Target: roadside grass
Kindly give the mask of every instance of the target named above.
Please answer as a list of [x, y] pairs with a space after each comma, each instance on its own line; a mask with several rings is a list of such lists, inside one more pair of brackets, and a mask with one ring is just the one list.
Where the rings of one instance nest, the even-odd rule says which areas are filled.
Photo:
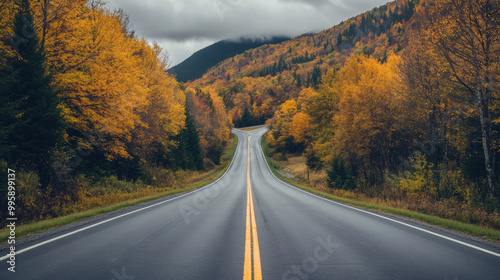
[[[201, 173], [192, 172], [194, 175], [184, 183], [188, 186], [182, 188], [163, 191], [159, 193], [117, 203], [103, 207], [98, 207], [88, 210], [56, 218], [48, 219], [18, 226], [16, 226], [16, 239], [24, 237], [28, 235], [42, 232], [69, 224], [125, 208], [147, 202], [196, 189], [206, 185], [214, 181], [224, 174], [228, 168], [236, 150], [238, 142], [238, 137], [234, 134], [231, 146], [221, 158], [222, 164], [211, 170]], [[8, 229], [4, 229], [0, 231], [0, 242], [7, 241], [10, 233]]]
[[349, 198], [342, 197], [334, 195], [310, 186], [305, 182], [287, 178], [278, 172], [278, 170], [282, 169], [274, 160], [269, 157], [269, 149], [263, 137], [261, 144], [269, 166], [274, 174], [281, 180], [289, 184], [309, 192], [331, 200], [365, 209], [378, 211], [384, 213], [397, 215], [444, 228], [464, 233], [470, 235], [486, 239], [500, 244], [500, 231], [498, 230], [476, 225], [470, 224], [421, 213], [414, 211], [405, 209], [401, 209], [379, 204], [369, 203]]

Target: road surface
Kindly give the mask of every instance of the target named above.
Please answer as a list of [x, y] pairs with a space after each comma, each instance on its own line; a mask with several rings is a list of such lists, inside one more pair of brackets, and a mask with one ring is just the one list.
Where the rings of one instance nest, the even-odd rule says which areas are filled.
[[175, 279], [267, 279], [271, 280], [288, 279], [448, 279], [500, 279], [500, 250], [462, 238], [458, 235], [440, 231], [409, 221], [347, 206], [318, 197], [288, 185], [276, 179], [267, 166], [260, 145], [260, 138], [267, 129], [263, 128], [249, 132], [235, 130], [239, 143], [234, 159], [226, 174], [213, 184], [189, 193], [167, 198], [125, 210], [70, 230], [20, 245], [16, 248], [15, 273], [8, 271], [7, 250], [1, 251], [0, 279]]

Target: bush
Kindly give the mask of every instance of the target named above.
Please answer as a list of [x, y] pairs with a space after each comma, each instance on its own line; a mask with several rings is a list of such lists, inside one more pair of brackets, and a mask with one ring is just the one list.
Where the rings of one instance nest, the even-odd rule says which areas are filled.
[[473, 193], [471, 190], [471, 183], [467, 182], [465, 178], [460, 170], [450, 170], [446, 171], [441, 166], [440, 171], [440, 176], [439, 189], [440, 197], [446, 199], [453, 199], [459, 202], [469, 202], [471, 199], [471, 194]]
[[45, 195], [40, 188], [39, 178], [36, 172], [30, 171], [23, 171], [19, 170], [16, 173], [16, 212], [18, 219], [27, 221], [34, 219], [39, 219], [43, 216], [45, 211], [45, 207], [50, 206], [44, 200]]
[[144, 164], [141, 168], [141, 174], [142, 172], [141, 178], [144, 182], [146, 184], [151, 186], [164, 188], [172, 186], [175, 179], [173, 172], [162, 167]]
[[411, 167], [412, 171], [405, 171], [402, 178], [399, 178], [399, 187], [410, 199], [418, 201], [435, 199], [437, 196], [437, 189], [434, 177], [434, 165], [426, 160], [425, 155], [419, 152], [417, 152], [410, 160]]

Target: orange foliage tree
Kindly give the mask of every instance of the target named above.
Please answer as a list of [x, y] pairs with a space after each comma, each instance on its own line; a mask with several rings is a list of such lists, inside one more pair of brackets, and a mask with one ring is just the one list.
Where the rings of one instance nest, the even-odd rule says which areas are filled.
[[199, 88], [196, 90], [189, 88], [185, 91], [187, 97], [187, 101], [190, 111], [193, 115], [198, 125], [198, 130], [200, 134], [200, 144], [203, 151], [207, 158], [216, 164], [220, 164], [220, 159], [230, 139], [230, 130], [231, 124], [221, 97], [213, 91], [205, 91]]
[[398, 68], [399, 57], [391, 56], [386, 64], [382, 64], [373, 59], [362, 56], [354, 56], [349, 61], [338, 73], [338, 81], [336, 85], [339, 89], [339, 111], [334, 115], [335, 130], [334, 143], [336, 153], [345, 155], [346, 159], [356, 171], [364, 175], [365, 179], [373, 184], [380, 183], [383, 178], [383, 170], [395, 167], [389, 165], [397, 160], [397, 156], [408, 153], [408, 144], [397, 139], [408, 139], [402, 135], [405, 127], [405, 116], [402, 111], [402, 102], [397, 85], [400, 81], [394, 71]]
[[497, 113], [499, 92], [498, 87], [500, 72], [499, 66], [500, 62], [500, 2], [488, 0], [469, 1], [465, 0], [444, 0], [436, 2], [428, 12], [427, 32], [423, 38], [434, 51], [442, 57], [451, 81], [455, 84], [457, 91], [469, 96], [468, 101], [475, 105], [471, 108], [476, 112], [479, 119], [482, 148], [485, 169], [487, 176], [489, 197], [493, 198], [497, 197], [496, 190], [497, 179], [496, 162], [496, 155], [499, 139], [493, 131], [493, 124], [499, 123], [500, 117]]

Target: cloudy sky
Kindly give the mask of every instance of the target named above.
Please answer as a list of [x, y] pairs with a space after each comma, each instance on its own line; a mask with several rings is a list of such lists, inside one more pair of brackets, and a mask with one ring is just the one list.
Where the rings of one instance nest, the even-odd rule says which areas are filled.
[[257, 37], [279, 35], [295, 36], [314, 31], [320, 31], [331, 27], [346, 19], [389, 2], [389, 0], [107, 0], [111, 7], [124, 9], [134, 23], [134, 28], [139, 36], [146, 38], [150, 41], [155, 41], [168, 51], [172, 66], [178, 64], [198, 50], [223, 39], [243, 37]]

